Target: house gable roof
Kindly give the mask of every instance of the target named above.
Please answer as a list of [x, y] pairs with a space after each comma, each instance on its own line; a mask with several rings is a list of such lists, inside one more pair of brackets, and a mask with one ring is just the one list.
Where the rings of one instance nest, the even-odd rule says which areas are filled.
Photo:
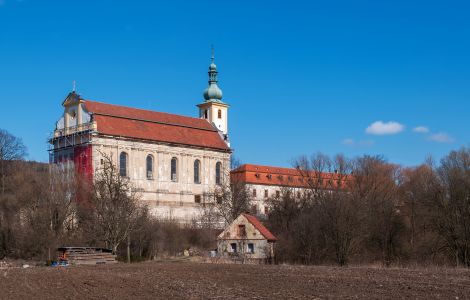
[[268, 241], [273, 241], [271, 242], [277, 241], [277, 238], [260, 222], [255, 216], [245, 213], [241, 214], [262, 234]]
[[109, 104], [88, 100], [83, 100], [85, 110], [93, 115], [93, 120], [97, 122], [98, 132], [107, 135], [117, 136], [163, 142], [214, 149], [227, 152], [231, 151], [216, 128], [204, 119], [193, 118], [184, 116], [152, 111], [121, 106]]

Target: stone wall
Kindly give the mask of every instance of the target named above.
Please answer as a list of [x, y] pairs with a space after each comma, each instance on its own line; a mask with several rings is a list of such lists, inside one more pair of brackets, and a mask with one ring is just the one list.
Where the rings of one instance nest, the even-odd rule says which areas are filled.
[[[100, 167], [102, 157], [101, 153], [111, 156], [117, 166], [119, 166], [119, 156], [122, 151], [126, 152], [128, 156], [128, 175], [132, 184], [139, 190], [142, 200], [146, 202], [156, 216], [165, 218], [172, 217], [181, 222], [188, 222], [199, 215], [201, 204], [195, 202], [195, 195], [201, 196], [201, 202], [212, 193], [216, 187], [216, 162], [222, 162], [222, 182], [229, 182], [230, 153], [212, 150], [157, 143], [152, 143], [108, 137], [94, 137], [93, 142], [93, 162], [95, 171]], [[146, 161], [148, 154], [153, 156], [153, 178], [147, 178]], [[194, 183], [194, 162], [197, 158], [201, 162], [200, 175], [200, 183]], [[171, 180], [171, 160], [174, 156], [177, 160], [177, 178], [176, 182]]]

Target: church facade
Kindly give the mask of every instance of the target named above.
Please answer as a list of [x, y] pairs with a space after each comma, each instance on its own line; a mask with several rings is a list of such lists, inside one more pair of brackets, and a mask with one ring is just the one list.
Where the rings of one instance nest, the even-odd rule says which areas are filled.
[[212, 56], [212, 62], [209, 67], [209, 86], [204, 92], [204, 101], [198, 105], [198, 118], [164, 113], [103, 103], [84, 99], [74, 91], [67, 96], [63, 103], [64, 111], [50, 140], [50, 162], [56, 164], [73, 165], [75, 170], [91, 179], [103, 163], [103, 155], [111, 157], [118, 168], [121, 176], [127, 177], [154, 214], [160, 217], [177, 219], [181, 222], [188, 222], [197, 217], [204, 202], [209, 200], [218, 186], [229, 183], [230, 179], [230, 162], [231, 152], [228, 131], [228, 105], [222, 101], [222, 92], [217, 84], [217, 69]]

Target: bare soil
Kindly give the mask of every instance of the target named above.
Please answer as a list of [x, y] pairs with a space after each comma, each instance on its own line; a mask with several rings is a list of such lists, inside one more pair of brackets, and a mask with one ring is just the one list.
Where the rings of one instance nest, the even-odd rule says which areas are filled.
[[226, 299], [422, 299], [470, 299], [470, 271], [465, 269], [392, 269], [357, 267], [342, 268], [328, 267], [276, 266], [204, 264], [184, 262], [176, 263], [162, 263], [151, 262], [130, 265], [122, 264], [103, 266], [77, 267], [60, 268], [44, 267], [0, 269], [0, 299]]

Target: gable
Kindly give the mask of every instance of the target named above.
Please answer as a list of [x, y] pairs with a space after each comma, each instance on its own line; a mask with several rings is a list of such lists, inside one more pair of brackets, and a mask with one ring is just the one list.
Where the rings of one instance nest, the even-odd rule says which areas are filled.
[[[221, 240], [226, 239], [235, 239], [233, 240], [242, 239], [254, 240], [257, 239], [265, 239], [269, 241], [276, 241], [277, 239], [257, 218], [249, 214], [243, 213], [228, 226], [217, 238]], [[240, 236], [239, 231], [239, 226], [245, 226], [246, 234], [245, 236]]]

